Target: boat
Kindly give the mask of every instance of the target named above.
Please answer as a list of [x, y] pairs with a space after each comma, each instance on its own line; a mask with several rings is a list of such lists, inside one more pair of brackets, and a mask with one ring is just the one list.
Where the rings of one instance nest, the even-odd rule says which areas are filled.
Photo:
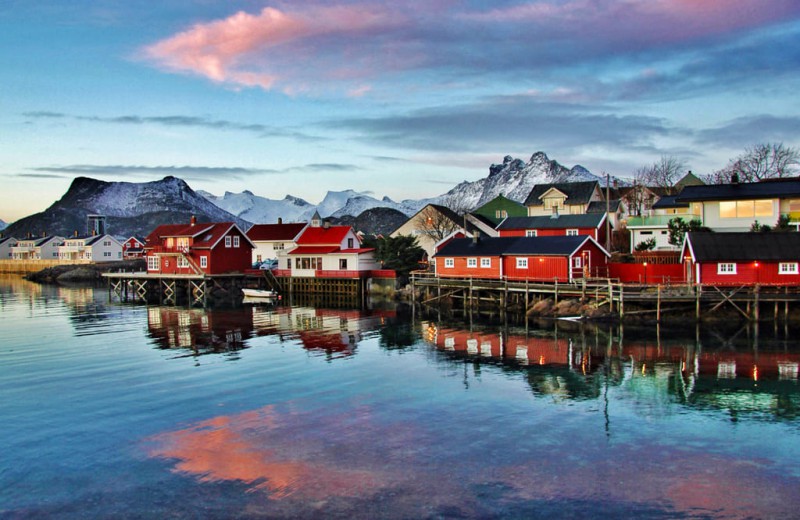
[[247, 288], [243, 288], [242, 291], [245, 297], [245, 298], [262, 300], [267, 299], [274, 299], [278, 298], [278, 292], [270, 290], [253, 289]]

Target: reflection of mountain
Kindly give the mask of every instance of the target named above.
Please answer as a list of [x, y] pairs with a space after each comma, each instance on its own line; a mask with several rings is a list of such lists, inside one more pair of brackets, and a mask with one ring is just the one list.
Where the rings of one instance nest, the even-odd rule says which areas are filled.
[[764, 414], [786, 418], [795, 418], [800, 410], [800, 385], [798, 379], [800, 352], [796, 351], [725, 347], [713, 352], [691, 342], [657, 342], [643, 340], [622, 344], [606, 339], [597, 343], [595, 335], [557, 331], [542, 335], [540, 330], [536, 335], [491, 332], [439, 327], [433, 323], [423, 322], [422, 335], [441, 352], [478, 361], [501, 363], [505, 371], [522, 373], [535, 395], [546, 395], [566, 400], [600, 398], [604, 387], [616, 387], [618, 391], [633, 395], [642, 413], [663, 416], [675, 404], [727, 411], [732, 414]]
[[212, 353], [233, 352], [246, 348], [245, 341], [251, 337], [253, 332], [253, 324], [252, 315], [239, 309], [214, 309], [202, 310], [171, 307], [148, 307], [148, 326], [149, 334], [161, 349], [185, 349], [190, 351], [192, 356]]

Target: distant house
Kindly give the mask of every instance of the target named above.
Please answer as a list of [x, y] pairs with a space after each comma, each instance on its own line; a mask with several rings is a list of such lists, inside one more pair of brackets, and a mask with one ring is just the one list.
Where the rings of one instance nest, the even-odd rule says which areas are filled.
[[12, 237], [4, 237], [0, 236], [0, 259], [12, 259], [12, 248], [17, 245], [18, 242], [16, 238]]
[[254, 264], [273, 259], [277, 259], [281, 253], [290, 251], [296, 247], [298, 238], [307, 225], [306, 223], [284, 223], [279, 219], [278, 223], [274, 224], [256, 224], [249, 228], [247, 232], [248, 237], [255, 247], [252, 253], [252, 261]]
[[773, 226], [782, 214], [788, 215], [793, 222], [800, 222], [800, 180], [793, 178], [772, 180], [753, 183], [733, 183], [729, 184], [686, 186], [676, 198], [676, 203], [689, 203], [689, 213], [702, 221], [702, 225], [714, 231], [748, 231], [755, 222]]
[[528, 215], [528, 211], [525, 205], [507, 198], [501, 194], [478, 208], [470, 212], [471, 215], [483, 217], [487, 221], [495, 228], [504, 220], [511, 217], [523, 217]]
[[123, 255], [123, 245], [115, 238], [109, 234], [84, 237], [74, 237], [66, 238], [62, 244], [57, 248], [57, 254], [59, 259], [63, 261], [82, 261], [101, 262], [118, 261], [122, 259]]
[[216, 223], [198, 223], [193, 216], [189, 224], [160, 225], [147, 236], [145, 247], [148, 273], [171, 274], [217, 274], [243, 272], [251, 266], [251, 252], [254, 246], [243, 231], [235, 224], [230, 222]]
[[436, 244], [446, 237], [459, 230], [464, 231], [464, 218], [445, 206], [434, 204], [428, 204], [411, 217], [403, 224], [390, 234], [391, 237], [404, 236], [412, 236], [416, 238], [419, 246], [426, 252], [427, 258], [433, 258]]
[[286, 269], [291, 277], [315, 277], [358, 276], [358, 273], [380, 269], [380, 264], [374, 259], [374, 248], [362, 248], [359, 238], [350, 226], [332, 226], [323, 221], [315, 214], [310, 225], [304, 228], [296, 241], [297, 247], [289, 251], [278, 252], [279, 273]]
[[600, 243], [604, 243], [606, 235], [605, 222], [607, 217], [605, 212], [601, 213], [595, 213], [572, 215], [568, 214], [562, 215], [558, 214], [550, 216], [524, 217], [510, 217], [503, 221], [498, 227], [499, 236], [503, 237], [516, 236], [527, 236], [531, 237], [548, 236], [572, 236], [585, 235], [590, 236]]
[[37, 238], [28, 238], [18, 240], [17, 244], [11, 247], [12, 258], [16, 260], [44, 260], [42, 259], [54, 260], [58, 259], [58, 247], [63, 243], [64, 238], [60, 236], [44, 236]]
[[655, 238], [655, 250], [672, 250], [677, 251], [681, 247], [669, 244], [668, 222], [675, 218], [680, 218], [687, 223], [696, 217], [689, 212], [689, 203], [675, 201], [677, 196], [663, 196], [653, 205], [649, 216], [629, 217], [627, 221], [627, 228], [630, 232], [631, 252], [635, 250], [636, 245]]
[[714, 285], [800, 285], [800, 233], [791, 232], [783, 233], [728, 232], [724, 233], [691, 232], [686, 235], [682, 252], [683, 261], [686, 267], [687, 280], [691, 283]]
[[145, 242], [136, 237], [132, 236], [123, 242], [123, 258], [127, 259], [144, 258], [145, 254], [144, 250]]
[[542, 237], [511, 237], [454, 239], [442, 247], [436, 255], [436, 275], [440, 277], [466, 277], [496, 279], [570, 282], [606, 271], [610, 254], [590, 236], [546, 236]]
[[527, 209], [528, 216], [539, 216], [557, 214], [586, 214], [591, 202], [605, 201], [598, 181], [579, 182], [542, 184], [535, 185], [528, 196], [524, 204]]

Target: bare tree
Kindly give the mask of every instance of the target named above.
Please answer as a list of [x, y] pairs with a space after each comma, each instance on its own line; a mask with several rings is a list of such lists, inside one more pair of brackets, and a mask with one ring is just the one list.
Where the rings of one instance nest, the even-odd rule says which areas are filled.
[[418, 216], [415, 223], [415, 228], [419, 234], [430, 237], [434, 242], [438, 242], [456, 231], [464, 227], [464, 216], [470, 208], [463, 194], [451, 192], [440, 197], [438, 205], [431, 204], [425, 207]]
[[745, 152], [734, 159], [730, 160], [728, 165], [724, 168], [716, 171], [704, 178], [707, 183], [716, 184], [728, 183], [737, 175], [739, 182], [757, 182], [768, 179], [790, 177], [797, 175], [800, 164], [800, 150], [785, 146], [781, 143], [763, 143], [746, 148]]
[[643, 186], [662, 188], [671, 194], [674, 189], [674, 185], [681, 177], [687, 169], [687, 165], [685, 161], [674, 156], [666, 156], [661, 156], [660, 160], [649, 166], [637, 168], [634, 173], [634, 178], [636, 183]]

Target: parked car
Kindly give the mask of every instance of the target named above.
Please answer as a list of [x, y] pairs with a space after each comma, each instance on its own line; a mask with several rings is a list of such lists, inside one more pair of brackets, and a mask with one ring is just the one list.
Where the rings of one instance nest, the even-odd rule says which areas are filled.
[[271, 260], [267, 260], [261, 263], [261, 264], [258, 269], [266, 270], [270, 270], [277, 269], [278, 267], [278, 261], [277, 259], [273, 259]]

